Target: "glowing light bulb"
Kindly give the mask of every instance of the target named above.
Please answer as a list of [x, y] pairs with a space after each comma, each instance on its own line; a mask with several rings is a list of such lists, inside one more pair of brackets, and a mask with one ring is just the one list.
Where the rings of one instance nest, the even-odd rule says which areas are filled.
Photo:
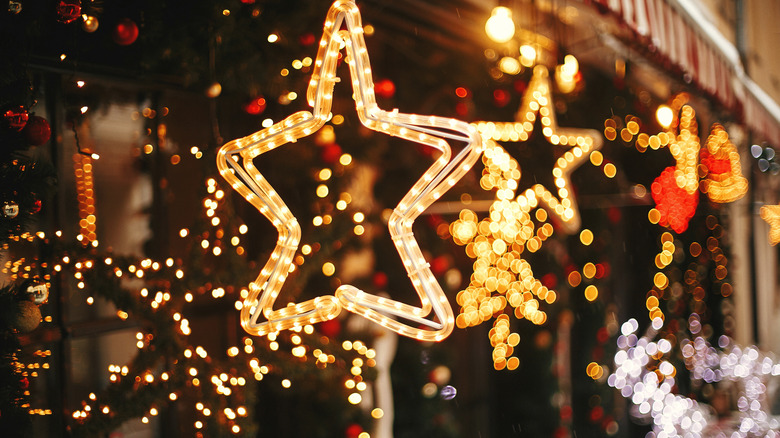
[[537, 53], [535, 48], [529, 45], [522, 45], [519, 50], [521, 56], [520, 59], [521, 64], [526, 67], [530, 67], [534, 65], [537, 57]]
[[492, 10], [491, 17], [486, 21], [485, 29], [487, 36], [492, 40], [498, 43], [504, 43], [508, 41], [514, 36], [515, 30], [515, 26], [512, 18], [512, 14], [511, 10], [505, 7], [499, 6]]
[[669, 128], [671, 125], [674, 118], [674, 114], [671, 108], [665, 105], [658, 106], [656, 113], [656, 118], [660, 125], [664, 128]]

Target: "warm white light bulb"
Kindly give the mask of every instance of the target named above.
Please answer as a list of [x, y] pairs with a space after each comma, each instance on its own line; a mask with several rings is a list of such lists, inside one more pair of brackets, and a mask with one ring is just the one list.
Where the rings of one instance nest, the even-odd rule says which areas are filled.
[[535, 61], [536, 61], [537, 53], [535, 48], [529, 45], [522, 45], [519, 50], [521, 57], [520, 61], [522, 65], [526, 67], [530, 67], [534, 65]]
[[578, 72], [579, 65], [577, 59], [573, 55], [569, 54], [564, 57], [564, 63], [562, 69], [564, 73], [573, 76]]
[[669, 128], [673, 122], [674, 114], [671, 108], [665, 105], [660, 105], [656, 112], [656, 116], [658, 123], [664, 128]]
[[498, 43], [504, 43], [510, 40], [513, 36], [515, 32], [515, 26], [512, 18], [512, 14], [511, 10], [505, 7], [499, 6], [492, 10], [491, 17], [486, 21], [485, 30], [488, 37], [492, 40]]

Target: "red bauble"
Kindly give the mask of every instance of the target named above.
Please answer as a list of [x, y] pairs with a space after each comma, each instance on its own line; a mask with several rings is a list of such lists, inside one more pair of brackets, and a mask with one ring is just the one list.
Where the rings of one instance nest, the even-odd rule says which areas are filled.
[[544, 275], [543, 275], [540, 280], [543, 285], [549, 289], [553, 289], [557, 287], [558, 283], [558, 280], [554, 273], [548, 273]]
[[118, 22], [113, 31], [112, 37], [115, 43], [126, 46], [135, 42], [139, 34], [139, 30], [137, 24], [129, 18], [123, 18]]
[[305, 46], [309, 46], [315, 43], [316, 40], [314, 34], [310, 33], [302, 34], [299, 38], [301, 45]]
[[342, 150], [340, 146], [334, 143], [323, 147], [320, 152], [320, 157], [326, 164], [333, 165], [337, 163], [342, 154]]
[[449, 260], [444, 256], [439, 256], [434, 258], [431, 262], [431, 271], [434, 275], [439, 276], [443, 275], [450, 266]]
[[28, 121], [29, 116], [27, 110], [23, 106], [19, 106], [19, 107], [12, 109], [7, 110], [4, 114], [5, 121], [12, 130], [20, 131], [24, 128]]
[[386, 273], [379, 271], [381, 272], [376, 272], [373, 276], [372, 281], [373, 285], [378, 289], [382, 289], [388, 286], [388, 277]]
[[20, 379], [20, 385], [21, 389], [25, 390], [29, 388], [29, 381], [27, 377], [22, 377], [24, 378]]
[[655, 179], [651, 186], [652, 197], [656, 203], [656, 208], [660, 214], [660, 219], [659, 224], [670, 227], [674, 231], [679, 234], [683, 232], [687, 229], [690, 219], [694, 216], [698, 203], [698, 190], [690, 194], [684, 189], [679, 187], [676, 182], [675, 175], [675, 166], [670, 166], [665, 169], [660, 176]]
[[262, 97], [258, 97], [253, 99], [244, 105], [244, 110], [249, 114], [254, 115], [258, 115], [262, 113], [266, 108], [266, 100]]
[[51, 136], [51, 130], [49, 124], [45, 118], [38, 116], [31, 116], [23, 130], [23, 133], [28, 144], [34, 146], [40, 146], [48, 142]]
[[375, 83], [375, 91], [376, 95], [385, 98], [391, 98], [394, 96], [396, 89], [395, 84], [391, 80], [387, 79], [381, 79]]
[[455, 107], [455, 110], [458, 115], [459, 116], [464, 117], [468, 115], [469, 109], [468, 105], [466, 103], [462, 102], [458, 102]]
[[320, 333], [330, 338], [334, 338], [340, 333], [342, 328], [341, 323], [338, 319], [332, 319], [327, 321], [321, 322], [317, 327]]
[[61, 23], [67, 24], [72, 22], [78, 19], [81, 15], [81, 4], [80, 0], [60, 0], [56, 6], [57, 18]]
[[40, 211], [42, 207], [42, 202], [40, 199], [36, 199], [30, 209], [30, 212], [34, 214], [40, 212]]
[[502, 89], [498, 89], [493, 92], [494, 101], [495, 105], [499, 107], [505, 106], [510, 102], [511, 97], [510, 93]]
[[364, 431], [362, 427], [358, 424], [352, 424], [347, 427], [347, 428], [345, 432], [345, 437], [348, 438], [358, 438], [359, 435]]

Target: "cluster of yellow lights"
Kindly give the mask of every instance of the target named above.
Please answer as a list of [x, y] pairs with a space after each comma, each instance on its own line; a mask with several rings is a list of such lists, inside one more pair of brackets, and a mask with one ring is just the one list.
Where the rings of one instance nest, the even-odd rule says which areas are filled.
[[[21, 279], [28, 279], [37, 275], [38, 271], [38, 263], [34, 260], [28, 261], [24, 256], [17, 259], [7, 259], [0, 270], [1, 273], [8, 275], [8, 280], [12, 282]], [[18, 242], [27, 242], [32, 243], [38, 240], [46, 240], [46, 235], [42, 230], [34, 233], [30, 232], [24, 232], [18, 235], [12, 235], [8, 237], [9, 241]], [[48, 282], [50, 279], [50, 274], [45, 274], [42, 278], [47, 282], [45, 286], [50, 287]], [[9, 245], [6, 243], [0, 246], [0, 251], [8, 250]], [[40, 268], [47, 268], [48, 264], [44, 262], [40, 264]], [[62, 233], [58, 231], [58, 236]]]
[[[39, 278], [43, 280], [46, 287], [51, 288], [51, 275], [48, 273], [38, 276], [41, 271], [47, 272], [49, 267], [48, 263], [35, 260], [29, 260], [21, 256], [19, 259], [7, 259], [0, 270], [10, 282], [14, 282], [21, 279]], [[32, 352], [33, 361], [24, 363], [14, 357], [13, 364], [21, 376], [29, 378], [38, 378], [41, 370], [49, 370], [51, 367], [49, 361], [52, 354], [51, 350], [43, 350], [39, 349]], [[33, 243], [40, 240], [46, 241], [46, 234], [42, 231], [36, 232], [26, 232], [16, 235], [9, 236], [9, 241]], [[20, 406], [28, 411], [29, 415], [51, 415], [53, 410], [45, 408], [32, 408], [29, 403], [25, 403]], [[42, 320], [47, 323], [52, 322], [52, 317], [46, 314]], [[31, 396], [30, 389], [25, 389], [23, 393], [27, 397]], [[5, 251], [10, 247], [5, 243], [0, 249]], [[61, 232], [57, 230], [56, 235], [60, 236]]]
[[780, 241], [780, 205], [763, 205], [760, 210], [760, 217], [769, 224], [770, 228], [769, 233], [769, 240], [772, 245], [777, 245]]
[[[172, 375], [186, 375], [190, 387], [210, 387], [222, 402], [197, 401], [196, 408], [203, 417], [222, 415], [231, 433], [240, 434], [243, 428], [236, 422], [247, 415], [247, 408], [243, 406], [224, 406], [237, 389], [247, 384], [247, 379], [230, 371], [214, 373], [204, 378], [205, 366], [211, 359], [203, 346], [187, 346], [170, 369], [133, 369], [132, 365], [109, 364], [108, 369], [108, 380], [114, 384], [129, 378], [138, 385], [167, 385]], [[122, 267], [112, 256], [97, 258], [90, 256], [80, 258], [64, 255], [51, 264], [23, 259], [5, 261], [2, 272], [13, 278], [31, 278], [34, 273], [44, 272], [41, 277], [49, 287], [50, 270], [57, 273], [72, 271], [78, 290], [91, 291], [89, 271], [103, 264], [118, 278], [128, 277], [142, 279], [153, 272], [167, 270], [178, 279], [182, 279], [184, 274], [172, 257], [159, 262], [148, 258]], [[351, 376], [344, 385], [355, 389], [346, 397], [350, 402], [359, 403], [366, 385], [362, 377], [364, 367], [374, 367], [376, 352], [361, 341], [353, 341], [340, 346], [345, 351], [353, 351], [356, 357], [349, 358]], [[322, 349], [312, 349], [304, 344], [301, 332], [311, 335], [314, 331], [313, 325], [305, 325], [290, 333], [290, 355], [303, 361], [312, 360], [320, 369], [336, 362], [336, 356]], [[228, 358], [245, 360], [256, 380], [260, 380], [271, 371], [271, 365], [262, 364], [255, 356], [256, 350], [252, 337], [244, 337], [243, 345], [227, 348]], [[110, 416], [115, 414], [109, 401], [99, 401], [96, 393], [90, 393], [88, 399], [83, 401], [80, 408], [72, 411], [72, 418], [80, 422], [86, 421], [92, 416]], [[141, 287], [137, 297], [156, 312], [173, 299], [170, 290]], [[51, 355], [51, 350], [39, 350], [34, 353], [37, 359], [29, 364], [17, 363], [22, 375], [36, 378], [41, 370], [49, 370], [50, 364], [46, 361]], [[204, 201], [205, 215], [210, 218], [216, 217], [218, 204], [224, 199], [224, 192], [218, 188], [214, 179], [208, 179], [206, 185], [209, 194]], [[191, 334], [190, 322], [180, 312], [172, 311], [169, 317], [184, 336]], [[148, 349], [155, 339], [154, 334], [138, 330], [135, 335], [136, 347], [140, 350]], [[46, 233], [25, 233], [11, 237], [10, 241], [34, 243], [47, 238]], [[145, 423], [158, 414], [160, 406], [150, 406], [141, 419]], [[31, 415], [51, 415], [51, 409], [35, 408], [25, 405]], [[269, 335], [269, 349], [276, 350], [281, 349], [276, 333]], [[210, 294], [215, 298], [226, 297], [225, 288], [213, 287]], [[167, 393], [167, 400], [174, 402], [182, 395], [177, 389]], [[205, 426], [205, 418], [197, 418], [193, 425], [200, 432]], [[116, 315], [123, 320], [129, 317], [128, 313], [118, 309]], [[238, 228], [239, 235], [249, 231], [245, 224]], [[193, 301], [193, 293], [187, 292], [184, 300]], [[242, 299], [248, 296], [248, 290], [241, 290]], [[94, 304], [94, 298], [88, 295], [87, 304]], [[218, 229], [211, 237], [222, 238]], [[51, 316], [45, 316], [43, 321], [52, 322]], [[242, 301], [236, 301], [236, 307], [240, 309]], [[182, 237], [189, 234], [189, 230], [183, 230]], [[219, 245], [210, 244], [207, 251]], [[90, 246], [97, 247], [97, 241], [93, 241]], [[276, 369], [277, 375], [284, 370]], [[54, 235], [63, 237], [59, 231]]]
[[[210, 382], [213, 390], [219, 396], [229, 397], [237, 387], [243, 387], [248, 383], [244, 377], [226, 371], [203, 378], [195, 360], [202, 360], [205, 364], [211, 360], [207, 351], [201, 346], [189, 346], [181, 353], [186, 362], [182, 361], [183, 371], [170, 370], [161, 372], [150, 370], [132, 370], [126, 365], [109, 364], [109, 381], [115, 383], [129, 377], [143, 386], [169, 381], [171, 372], [186, 372], [192, 386], [199, 387], [206, 381]], [[342, 344], [343, 351], [353, 351], [359, 356], [353, 359], [350, 369], [352, 376], [344, 385], [355, 390], [347, 396], [350, 403], [357, 404], [362, 400], [361, 392], [367, 388], [362, 376], [364, 366], [374, 367], [376, 352], [361, 341], [356, 340]], [[336, 357], [320, 349], [312, 349], [304, 344], [300, 333], [312, 334], [315, 330], [311, 324], [293, 329], [289, 337], [291, 355], [304, 361], [312, 359], [320, 369], [336, 362]], [[256, 380], [262, 380], [271, 370], [269, 365], [262, 364], [255, 356], [255, 347], [252, 338], [244, 337], [242, 346], [232, 346], [227, 349], [227, 356], [234, 359], [243, 354]], [[220, 408], [218, 412], [202, 402], [196, 402], [196, 408], [203, 417], [219, 414], [224, 416], [232, 433], [239, 434], [242, 428], [232, 421], [247, 416], [247, 410], [244, 406]], [[83, 421], [94, 414], [111, 415], [108, 404], [96, 404], [96, 397], [93, 392], [89, 397], [90, 401], [82, 401], [82, 408], [74, 411], [72, 415], [75, 420]], [[80, 280], [80, 289], [90, 289], [84, 282], [84, 271], [95, 267], [96, 261], [87, 259], [75, 261], [66, 256], [54, 268], [60, 272], [65, 264], [73, 264], [76, 278]], [[171, 300], [170, 292], [165, 291], [152, 292], [143, 287], [138, 294], [147, 300], [154, 310]], [[175, 266], [172, 258], [161, 264], [145, 258], [136, 265], [130, 265], [126, 270], [132, 274], [144, 269], [158, 270]], [[171, 316], [183, 335], [190, 335], [189, 321], [180, 312], [172, 312]], [[155, 335], [138, 331], [135, 336], [137, 349], [147, 348], [153, 341]], [[279, 350], [278, 333], [270, 333], [268, 337], [270, 350]], [[158, 408], [154, 406], [140, 419], [145, 423], [158, 414]], [[197, 431], [205, 428], [205, 418], [196, 420], [194, 424]], [[180, 394], [174, 391], [167, 396], [170, 401], [176, 401]], [[290, 387], [291, 381], [285, 378], [281, 384], [286, 388]], [[106, 258], [103, 262], [107, 265], [113, 265], [114, 259]], [[114, 272], [121, 278], [123, 272], [117, 267]], [[224, 289], [215, 288], [223, 291], [218, 297], [224, 297]], [[48, 368], [48, 364], [44, 364], [43, 368]]]
[[719, 203], [733, 202], [746, 194], [748, 189], [748, 180], [742, 176], [739, 154], [736, 148], [730, 140], [728, 134], [722, 126], [716, 123], [712, 126], [710, 134], [706, 142], [706, 149], [714, 160], [726, 160], [729, 164], [729, 173], [715, 174], [705, 167], [699, 170], [706, 172], [706, 176], [701, 183], [701, 189], [712, 200]]
[[79, 213], [79, 221], [80, 233], [90, 242], [97, 240], [96, 231], [96, 214], [92, 168], [93, 164], [90, 156], [79, 154], [74, 154], [73, 158], [74, 162], [74, 166]]
[[[664, 296], [667, 289], [671, 287], [673, 282], [663, 271], [674, 261], [683, 256], [685, 249], [675, 242], [674, 234], [665, 231], [660, 238], [660, 251], [655, 257], [654, 264], [658, 270], [653, 277], [654, 288], [648, 291], [645, 304], [650, 321], [658, 320], [664, 322], [665, 316], [661, 308], [661, 300]], [[709, 253], [707, 257], [715, 263], [714, 280], [721, 281], [720, 294], [724, 297], [730, 296], [734, 289], [729, 282], [725, 281], [728, 274], [727, 263], [728, 261], [720, 246], [719, 239], [724, 233], [715, 216], [709, 215], [705, 221], [705, 225], [713, 233], [703, 244], [696, 242], [691, 243], [687, 250], [689, 255], [694, 258], [700, 257], [705, 250]], [[691, 302], [694, 312], [701, 314], [706, 310], [705, 289], [700, 286], [699, 274], [694, 268], [689, 268], [683, 273], [682, 284], [684, 288], [694, 298]]]
[[[543, 285], [534, 275], [530, 265], [522, 256], [524, 251], [536, 252], [553, 233], [554, 227], [548, 222], [548, 214], [556, 219], [566, 232], [575, 232], [580, 226], [580, 218], [568, 175], [601, 147], [602, 140], [596, 130], [558, 128], [552, 103], [547, 69], [537, 66], [514, 123], [480, 122], [476, 124], [487, 146], [482, 159], [485, 166], [480, 183], [484, 190], [496, 190], [496, 199], [490, 207], [488, 217], [479, 221], [476, 214], [469, 210], [462, 210], [458, 219], [450, 225], [450, 233], [456, 243], [466, 246], [466, 254], [475, 260], [469, 286], [458, 294], [457, 301], [461, 309], [455, 321], [458, 327], [475, 326], [500, 314], [495, 320], [489, 335], [493, 351], [494, 368], [516, 369], [520, 362], [512, 355], [520, 335], [511, 331], [505, 308], [510, 305], [516, 318], [527, 319], [535, 324], [543, 324], [548, 317], [540, 307], [541, 300], [550, 304], [556, 300], [557, 294]], [[537, 184], [516, 196], [521, 174], [517, 161], [495, 142], [526, 142], [533, 130], [538, 117], [542, 126], [542, 133], [549, 143], [570, 148], [557, 161], [552, 172], [557, 192], [557, 197], [541, 184]], [[581, 238], [589, 244], [592, 239], [586, 232]], [[540, 224], [537, 229], [534, 220]]]
[[[249, 285], [249, 294], [241, 310], [241, 323], [248, 333], [262, 335], [331, 319], [344, 307], [400, 334], [422, 340], [437, 341], [445, 338], [454, 327], [454, 315], [445, 295], [432, 273], [412, 233], [415, 218], [452, 186], [469, 170], [481, 152], [481, 138], [475, 129], [462, 121], [432, 116], [423, 116], [383, 111], [376, 104], [372, 75], [359, 12], [353, 1], [339, 0], [332, 5], [327, 16], [306, 99], [314, 110], [298, 112], [278, 123], [247, 137], [229, 142], [220, 149], [217, 158], [217, 165], [221, 175], [277, 228], [279, 235], [276, 247], [255, 281]], [[301, 229], [297, 220], [274, 189], [252, 163], [255, 157], [285, 144], [310, 135], [320, 129], [330, 117], [334, 85], [340, 80], [336, 75], [339, 51], [345, 47], [357, 111], [361, 122], [370, 129], [435, 148], [442, 154], [403, 198], [390, 216], [388, 228], [411, 281], [421, 300], [421, 308], [371, 294], [349, 285], [341, 285], [334, 295], [324, 295], [275, 311], [273, 306], [292, 265], [300, 240]], [[467, 146], [453, 157], [448, 140], [464, 142]], [[410, 320], [413, 326], [399, 321], [394, 317]], [[436, 320], [425, 318], [433, 310]], [[266, 321], [260, 321], [261, 312]], [[340, 30], [343, 23], [347, 30]]]
[[[605, 120], [604, 136], [611, 141], [619, 137], [628, 144], [635, 139], [635, 147], [641, 152], [646, 151], [648, 147], [654, 150], [667, 146], [676, 163], [674, 172], [676, 185], [690, 194], [700, 190], [708, 196], [713, 202], [722, 203], [732, 202], [742, 197], [747, 193], [748, 185], [747, 179], [742, 176], [738, 151], [729, 139], [728, 134], [720, 124], [716, 123], [712, 126], [705, 147], [713, 161], [728, 160], [728, 172], [716, 173], [707, 168], [706, 161], [700, 159], [701, 144], [698, 135], [698, 126], [694, 109], [687, 104], [689, 97], [684, 93], [675, 97], [670, 106], [663, 105], [659, 107], [656, 114], [659, 122], [666, 130], [654, 135], [650, 135], [640, 132], [639, 119], [634, 116], [627, 116], [625, 126], [618, 131], [617, 123], [614, 118]], [[650, 214], [651, 220], [660, 218], [659, 214], [654, 208]]]

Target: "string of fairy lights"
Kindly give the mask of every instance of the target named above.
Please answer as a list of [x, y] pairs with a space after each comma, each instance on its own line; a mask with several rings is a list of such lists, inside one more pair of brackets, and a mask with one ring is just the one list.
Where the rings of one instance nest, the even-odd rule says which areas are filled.
[[[607, 381], [632, 402], [632, 416], [653, 423], [653, 436], [677, 437], [682, 436], [776, 436], [779, 423], [769, 415], [765, 400], [767, 376], [778, 374], [780, 368], [753, 346], [742, 348], [736, 345], [726, 336], [721, 336], [717, 350], [705, 340], [711, 335], [711, 328], [705, 327], [699, 316], [707, 314], [706, 297], [707, 292], [702, 284], [706, 276], [692, 264], [674, 279], [666, 272], [673, 263], [678, 263], [686, 258], [711, 260], [713, 290], [726, 299], [734, 290], [728, 279], [727, 259], [719, 241], [725, 232], [714, 215], [708, 215], [704, 222], [711, 235], [702, 242], [695, 241], [685, 246], [670, 231], [660, 234], [659, 251], [653, 262], [658, 270], [653, 276], [653, 288], [647, 293], [646, 304], [650, 325], [646, 334], [638, 338], [639, 323], [634, 318], [625, 323], [617, 340], [618, 348], [614, 361], [616, 368]], [[675, 96], [670, 106], [661, 106], [657, 113], [658, 122], [667, 130], [654, 135], [640, 133], [636, 117], [628, 115], [622, 128], [620, 118], [606, 120], [604, 134], [607, 139], [614, 140], [619, 135], [626, 144], [633, 143], [640, 152], [668, 147], [677, 164], [664, 171], [651, 188], [656, 205], [648, 215], [649, 222], [670, 227], [677, 233], [684, 232], [697, 207], [696, 194], [700, 191], [716, 203], [732, 202], [744, 196], [748, 188], [747, 180], [742, 176], [738, 153], [721, 124], [714, 124], [704, 146], [700, 148], [695, 111], [688, 104], [688, 95]], [[711, 406], [682, 395], [674, 394], [677, 369], [667, 358], [676, 343], [679, 347], [693, 381], [711, 383], [726, 380], [738, 383], [737, 413], [734, 422], [718, 422]], [[688, 329], [693, 339], [678, 339], [672, 331], [656, 340], [667, 319], [662, 308], [662, 301], [673, 299], [684, 292], [692, 298]], [[682, 210], [663, 203], [670, 201], [680, 203], [681, 199], [672, 193], [676, 189], [684, 191], [690, 204]]]
[[[566, 233], [579, 233], [579, 241], [587, 247], [593, 240], [592, 231], [582, 228], [569, 174], [586, 160], [614, 179], [617, 169], [598, 152], [603, 140], [597, 131], [557, 127], [548, 70], [537, 65], [515, 122], [478, 122], [472, 127], [456, 120], [381, 111], [376, 105], [372, 78], [363, 36], [373, 31], [361, 26], [359, 13], [353, 2], [340, 0], [330, 9], [316, 62], [308, 57], [291, 62], [292, 69], [314, 73], [306, 96], [315, 111], [297, 113], [280, 122], [263, 119], [264, 130], [224, 146], [217, 161], [221, 176], [279, 229], [278, 245], [256, 280], [241, 290], [234, 304], [248, 333], [263, 336], [271, 352], [288, 347], [290, 355], [325, 368], [338, 361], [332, 346], [312, 348], [303, 337], [316, 333], [313, 324], [335, 318], [343, 307], [403, 335], [422, 340], [442, 340], [455, 326], [463, 328], [494, 320], [489, 336], [495, 369], [517, 369], [520, 361], [513, 353], [521, 337], [511, 330], [510, 315], [543, 325], [548, 317], [541, 306], [555, 303], [558, 294], [536, 278], [523, 252], [536, 253], [553, 234], [553, 222]], [[300, 224], [251, 161], [261, 154], [310, 134], [330, 135], [344, 117], [330, 113], [338, 53], [345, 48], [359, 117], [368, 128], [437, 148], [443, 155], [418, 181], [391, 214], [390, 231], [422, 304], [418, 308], [344, 285], [334, 294], [273, 310], [285, 279], [317, 251], [318, 243], [302, 243]], [[666, 318], [662, 309], [663, 292], [674, 286], [664, 271], [683, 250], [696, 257], [706, 250], [716, 265], [714, 271], [724, 297], [731, 295], [726, 259], [717, 236], [685, 247], [670, 232], [663, 232], [654, 262], [657, 269], [645, 303], [652, 329], [642, 338], [636, 336], [639, 325], [634, 319], [624, 324], [610, 384], [633, 402], [638, 417], [653, 419], [657, 436], [676, 436], [686, 430], [702, 436], [713, 421], [704, 404], [672, 393], [677, 369], [663, 358], [673, 346], [667, 339], [653, 340]], [[639, 152], [668, 148], [676, 163], [668, 174], [671, 184], [691, 195], [699, 191], [717, 203], [731, 202], [745, 195], [748, 181], [741, 175], [738, 153], [722, 126], [714, 124], [702, 149], [695, 112], [683, 94], [658, 111], [659, 123], [668, 130], [652, 135], [640, 132], [640, 120], [633, 116], [606, 119], [603, 137], [634, 144]], [[454, 316], [411, 231], [413, 220], [469, 170], [480, 154], [485, 167], [479, 183], [484, 190], [497, 190], [487, 218], [480, 220], [475, 212], [464, 209], [450, 227], [450, 234], [474, 261], [469, 287], [458, 293], [459, 314]], [[719, 346], [730, 351], [718, 353], [700, 337], [682, 342], [682, 352], [694, 377], [713, 382], [726, 378], [744, 381], [747, 388], [738, 403], [742, 416], [735, 437], [770, 432], [779, 426], [768, 419], [763, 399], [766, 375], [777, 375], [779, 367], [750, 346], [743, 351], [726, 340]], [[140, 386], [166, 386], [183, 375], [189, 386], [210, 388], [211, 394], [227, 400], [251, 379], [262, 381], [267, 374], [284, 372], [257, 359], [256, 339], [248, 336], [224, 352], [227, 357], [246, 361], [248, 372], [206, 373], [211, 355], [201, 346], [188, 344], [175, 356], [181, 363], [165, 371], [137, 368], [127, 364], [109, 364], [108, 373], [112, 385], [129, 380]], [[63, 256], [50, 267], [56, 274], [70, 272], [77, 288], [86, 291], [85, 302], [90, 306], [96, 302], [89, 275], [99, 266], [112, 268], [115, 278], [142, 278], [168, 274], [182, 281], [187, 276], [180, 261], [144, 259], [130, 264], [113, 258]], [[553, 190], [538, 184], [520, 192], [520, 165], [498, 142], [526, 142], [539, 120], [542, 134], [551, 145], [568, 148], [553, 167]], [[206, 181], [207, 196], [202, 204], [214, 232], [199, 235], [201, 249], [217, 258], [227, 251], [245, 255], [242, 239], [249, 229], [243, 223], [232, 233], [225, 232], [218, 210], [226, 195], [213, 177]], [[91, 248], [98, 248], [90, 157], [74, 158], [82, 229], [77, 239]], [[360, 404], [367, 386], [362, 376], [364, 367], [374, 367], [376, 352], [360, 340], [342, 342], [339, 354], [352, 353], [349, 378], [344, 383], [350, 404]], [[194, 405], [198, 418], [193, 425], [201, 437], [210, 418], [219, 417], [235, 435], [244, 431], [242, 420], [249, 416], [247, 405], [216, 404], [199, 399]], [[190, 321], [171, 307], [177, 296], [173, 288], [145, 288], [138, 289], [136, 298], [154, 312], [165, 310], [184, 339], [191, 335]], [[29, 278], [41, 271], [46, 282], [53, 280], [48, 264], [22, 259], [6, 262], [2, 269], [12, 280]], [[77, 423], [114, 412], [110, 404], [93, 391], [71, 415]], [[695, 209], [695, 204], [678, 218], [658, 200], [647, 219], [683, 232]], [[511, 13], [497, 7], [485, 30], [496, 42], [507, 41], [515, 34], [494, 24], [511, 22]], [[554, 72], [561, 93], [574, 88], [577, 60], [570, 55]], [[316, 173], [318, 199], [333, 198], [332, 167], [321, 167]], [[566, 276], [571, 288], [598, 277], [596, 263], [588, 263]], [[696, 314], [706, 313], [703, 288], [695, 285], [697, 273], [689, 268], [683, 275], [694, 296]], [[156, 338], [154, 333], [136, 332], [138, 352], [149, 351]], [[366, 213], [354, 210], [351, 217], [355, 236], [364, 234]], [[30, 378], [51, 367], [48, 361], [24, 364]], [[608, 368], [592, 361], [585, 372], [594, 379], [601, 379]], [[41, 232], [16, 235], [12, 241], [49, 241], [47, 236]], [[347, 211], [352, 196], [344, 191], [335, 197], [336, 210]], [[235, 298], [219, 285], [207, 291], [214, 300]], [[537, 55], [521, 48], [520, 64], [531, 68]], [[447, 140], [464, 141], [469, 145], [453, 158]], [[313, 217], [314, 227], [327, 227], [334, 219], [329, 213]], [[599, 289], [591, 283], [583, 289], [586, 300], [597, 300]], [[332, 277], [338, 270], [332, 259], [321, 265], [323, 275]], [[299, 98], [296, 92], [284, 92], [277, 101], [285, 105]], [[143, 423], [160, 414], [161, 404], [147, 408]], [[723, 231], [712, 215], [706, 225], [716, 236]], [[341, 153], [337, 166], [350, 167], [353, 157]], [[175, 389], [167, 393], [167, 402], [175, 402], [183, 395]], [[36, 360], [45, 361], [52, 351], [36, 350]], [[30, 414], [51, 415], [51, 409], [31, 408]], [[198, 294], [188, 290], [182, 297], [191, 303]], [[131, 313], [118, 308], [116, 316], [127, 320]], [[195, 146], [189, 152], [199, 160], [204, 153]], [[421, 325], [423, 329], [396, 320], [397, 316]], [[280, 385], [290, 389], [293, 379], [283, 378]], [[180, 238], [190, 237], [190, 229], [182, 228]], [[666, 188], [650, 187], [654, 195], [662, 193]], [[182, 157], [173, 155], [170, 164], [177, 165]], [[276, 43], [278, 35], [270, 34], [267, 42]], [[349, 31], [337, 31], [344, 20]], [[433, 310], [436, 320], [425, 319]]]
[[[126, 279], [149, 280], [149, 284], [130, 293], [133, 300], [140, 303], [140, 309], [116, 309], [118, 319], [165, 314], [182, 340], [180, 351], [170, 351], [164, 368], [139, 366], [155, 349], [157, 340], [171, 335], [139, 330], [135, 336], [138, 355], [131, 363], [107, 365], [109, 387], [92, 393], [69, 415], [79, 424], [87, 424], [91, 419], [113, 417], [116, 409], [112, 404], [111, 385], [118, 387], [129, 381], [136, 391], [143, 387], [166, 393], [148, 407], [140, 421], [146, 423], [159, 414], [166, 404], [176, 402], [183, 397], [181, 387], [203, 388], [194, 406], [199, 418], [192, 424], [200, 437], [210, 420], [215, 419], [234, 434], [241, 434], [248, 420], [247, 405], [231, 404], [236, 391], [242, 391], [250, 379], [260, 381], [270, 374], [284, 377], [284, 367], [262, 362], [257, 355], [258, 343], [251, 336], [242, 337], [241, 344], [227, 348], [225, 357], [242, 360], [246, 371], [235, 367], [214, 374], [211, 361], [215, 358], [201, 346], [191, 344], [191, 323], [179, 309], [181, 302], [192, 302], [199, 296], [209, 296], [215, 300], [232, 299], [223, 286], [195, 290], [181, 289], [188, 278], [181, 261], [172, 258], [156, 261], [149, 258], [133, 261], [120, 257], [98, 255], [99, 243], [80, 234], [78, 238], [80, 250], [66, 250], [61, 257], [51, 262], [41, 262], [34, 258], [22, 258], [7, 261], [1, 270], [12, 280], [40, 277], [49, 287], [55, 275], [68, 275], [76, 290], [82, 291], [84, 302], [91, 307], [105, 291], [98, 285], [98, 271], [105, 270], [119, 282]], [[364, 368], [375, 366], [376, 351], [360, 340], [345, 341], [340, 345], [329, 344], [326, 338], [317, 336], [312, 325], [306, 324], [285, 334], [270, 333], [261, 348], [271, 352], [287, 350], [292, 360], [311, 361], [321, 370], [330, 366], [346, 367], [350, 376], [344, 382], [348, 402], [355, 405], [362, 403], [362, 393], [369, 387], [363, 376]], [[226, 194], [212, 177], [205, 181], [206, 194], [201, 205], [210, 230], [194, 236], [187, 227], [180, 230], [180, 238], [191, 238], [204, 253], [217, 257], [224, 256], [229, 248], [239, 257], [245, 253], [241, 237], [249, 230], [244, 223], [228, 230], [220, 214]], [[327, 194], [322, 188], [328, 186], [333, 171], [329, 168], [322, 168], [317, 173], [317, 196], [333, 202], [336, 210], [347, 210], [352, 198], [347, 192]], [[35, 362], [19, 365], [26, 370], [24, 375], [35, 379], [41, 370], [48, 370], [51, 351], [41, 350], [34, 352]], [[12, 236], [11, 241], [56, 245], [63, 239], [60, 231], [51, 239], [42, 232]], [[353, 212], [353, 234], [362, 235], [362, 212]], [[234, 304], [237, 310], [241, 309], [249, 290], [243, 288]], [[30, 414], [51, 415], [51, 409], [44, 407], [29, 407]], [[338, 166], [346, 167], [352, 164], [351, 156], [344, 154], [340, 157]], [[331, 261], [322, 265], [325, 275], [332, 275], [335, 267]], [[316, 252], [317, 244], [303, 246], [303, 254], [310, 255]], [[294, 378], [281, 378], [282, 388], [291, 388]], [[321, 221], [314, 226], [327, 226], [331, 221], [324, 217]], [[202, 152], [194, 148], [190, 152], [198, 160]], [[325, 339], [308, 346], [306, 339]], [[302, 256], [296, 259], [297, 266], [305, 263]], [[375, 410], [373, 418], [381, 418], [382, 413]], [[44, 321], [51, 323], [53, 318], [46, 314]], [[158, 278], [175, 279], [159, 283]], [[360, 438], [367, 438], [369, 433], [363, 432]]]

